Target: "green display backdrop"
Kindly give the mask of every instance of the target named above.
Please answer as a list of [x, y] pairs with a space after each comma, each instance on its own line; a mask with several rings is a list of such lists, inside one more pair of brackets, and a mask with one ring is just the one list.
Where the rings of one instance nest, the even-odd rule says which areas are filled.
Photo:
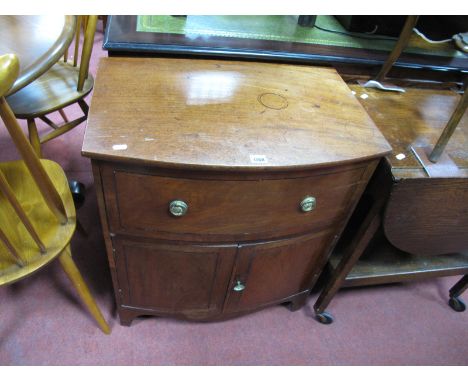
[[[199, 38], [203, 36], [210, 36], [293, 42], [364, 49], [391, 51], [395, 41], [383, 40], [370, 40], [321, 30], [317, 28], [302, 27], [297, 24], [297, 16], [190, 16], [184, 17], [143, 15], [137, 17], [137, 32], [145, 32], [183, 34], [188, 37]], [[456, 50], [451, 42], [442, 44], [429, 44], [414, 34], [405, 52], [453, 57], [468, 58], [465, 54]], [[347, 33], [341, 24], [332, 16], [317, 16], [316, 25], [329, 30]]]

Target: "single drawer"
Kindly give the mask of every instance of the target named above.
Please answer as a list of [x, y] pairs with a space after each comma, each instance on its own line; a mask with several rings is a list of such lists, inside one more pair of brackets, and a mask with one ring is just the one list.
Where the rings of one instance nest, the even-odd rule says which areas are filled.
[[280, 179], [236, 180], [226, 179], [191, 179], [152, 175], [109, 168], [105, 167], [103, 172], [104, 188], [111, 232], [137, 234], [159, 237], [164, 236], [171, 239], [176, 235], [184, 235], [179, 239], [196, 240], [201, 236], [205, 240], [234, 238], [238, 240], [282, 236], [316, 230], [333, 225], [348, 211], [356, 186], [361, 182], [365, 168], [361, 166], [343, 171], [294, 178]]

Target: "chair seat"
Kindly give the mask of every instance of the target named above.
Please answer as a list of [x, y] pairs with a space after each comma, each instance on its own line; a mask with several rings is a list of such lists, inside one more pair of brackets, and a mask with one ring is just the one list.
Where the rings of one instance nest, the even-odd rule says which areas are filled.
[[46, 253], [41, 253], [32, 238], [3, 194], [0, 192], [0, 226], [4, 232], [8, 232], [8, 236], [15, 248], [20, 249], [20, 254], [26, 261], [26, 265], [22, 267], [18, 265], [8, 251], [4, 244], [0, 240], [0, 285], [11, 283], [25, 277], [39, 269], [59, 255], [70, 242], [76, 227], [76, 212], [66, 176], [61, 167], [55, 162], [43, 159], [41, 162], [57, 190], [63, 202], [68, 218], [68, 223], [61, 225], [46, 205], [39, 191], [23, 161], [17, 161], [0, 163], [0, 168], [14, 192], [17, 199], [30, 219], [46, 249]]
[[90, 73], [86, 79], [82, 91], [77, 91], [77, 85], [79, 68], [75, 67], [68, 63], [58, 62], [51, 69], [32, 83], [13, 94], [7, 97], [7, 101], [17, 118], [25, 119], [38, 117], [63, 108], [81, 99], [91, 91], [95, 81]]

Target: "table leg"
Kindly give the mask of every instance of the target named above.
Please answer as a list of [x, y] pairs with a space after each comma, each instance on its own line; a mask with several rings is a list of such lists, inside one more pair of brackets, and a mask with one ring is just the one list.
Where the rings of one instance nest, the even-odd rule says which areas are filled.
[[[359, 227], [350, 242], [346, 247], [340, 261], [331, 274], [323, 289], [314, 305], [314, 310], [318, 321], [325, 324], [329, 324], [333, 322], [333, 317], [328, 313], [325, 310], [342, 285], [347, 276], [359, 259], [381, 225], [381, 212], [387, 200], [391, 187], [391, 179], [388, 166], [385, 161], [381, 161], [368, 185], [366, 192], [367, 197], [370, 198], [371, 202], [363, 218], [360, 219]], [[358, 204], [356, 210], [360, 209]]]
[[466, 275], [461, 279], [450, 289], [449, 294], [450, 297], [449, 304], [455, 311], [460, 312], [465, 311], [466, 307], [464, 303], [459, 297], [468, 287], [468, 275]]
[[333, 322], [333, 317], [328, 313], [325, 310], [342, 285], [345, 279], [362, 254], [379, 227], [381, 222], [379, 211], [374, 211], [368, 215], [344, 254], [337, 267], [333, 270], [332, 275], [319, 296], [314, 306], [314, 310], [317, 317], [318, 321], [325, 324], [329, 324]]

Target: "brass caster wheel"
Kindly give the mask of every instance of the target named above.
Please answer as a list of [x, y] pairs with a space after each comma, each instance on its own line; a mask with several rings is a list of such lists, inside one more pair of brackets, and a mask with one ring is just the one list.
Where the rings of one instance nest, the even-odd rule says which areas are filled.
[[316, 314], [316, 318], [320, 323], [325, 324], [327, 325], [332, 323], [333, 321], [334, 320], [332, 315], [326, 312], [324, 312], [322, 313]]
[[462, 312], [465, 311], [466, 307], [464, 303], [460, 298], [456, 297], [451, 297], [448, 302], [450, 307], [454, 310], [458, 312]]

